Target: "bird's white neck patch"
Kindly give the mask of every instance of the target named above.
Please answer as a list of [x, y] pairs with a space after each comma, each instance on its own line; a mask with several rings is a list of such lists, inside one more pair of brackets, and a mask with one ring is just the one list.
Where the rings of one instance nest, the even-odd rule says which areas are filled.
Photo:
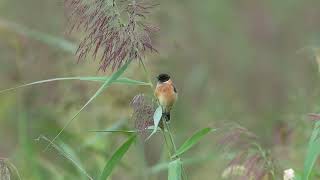
[[168, 81], [162, 82], [159, 83], [169, 83], [169, 79]]

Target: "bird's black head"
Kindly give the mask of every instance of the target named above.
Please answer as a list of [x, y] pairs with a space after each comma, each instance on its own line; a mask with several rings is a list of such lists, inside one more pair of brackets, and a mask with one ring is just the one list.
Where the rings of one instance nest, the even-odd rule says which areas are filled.
[[165, 82], [169, 80], [170, 78], [171, 77], [167, 74], [161, 74], [157, 76], [157, 80], [160, 82]]

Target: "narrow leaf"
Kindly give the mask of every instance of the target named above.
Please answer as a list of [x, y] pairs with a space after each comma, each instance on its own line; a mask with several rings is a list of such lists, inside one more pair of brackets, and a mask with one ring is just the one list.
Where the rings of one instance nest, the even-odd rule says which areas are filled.
[[[98, 150], [101, 146], [101, 149], [104, 149], [103, 141], [104, 143], [106, 138], [107, 138], [108, 134], [94, 133], [96, 134], [90, 134], [90, 136], [86, 136], [86, 137], [83, 143], [81, 143], [80, 149], [88, 147], [99, 147]], [[103, 130], [118, 130], [123, 127], [123, 125], [127, 124], [127, 119], [125, 118], [123, 119], [121, 119], [115, 122], [109, 127]]]
[[170, 162], [168, 169], [168, 180], [181, 180], [182, 170], [182, 163], [180, 159], [176, 159], [175, 161]]
[[191, 137], [187, 140], [186, 140], [184, 144], [179, 148], [174, 156], [178, 156], [182, 154], [188, 150], [201, 140], [204, 136], [210, 132], [215, 131], [215, 129], [209, 128], [205, 128], [197, 132]]
[[[60, 147], [63, 152], [71, 158], [74, 162], [75, 163], [80, 167], [79, 171], [80, 175], [84, 174], [87, 172], [83, 171], [85, 169], [83, 163], [82, 163], [80, 158], [74, 149], [67, 144], [66, 144], [61, 141], [59, 141], [57, 145]], [[86, 179], [84, 178], [86, 177], [82, 178], [82, 179]]]
[[112, 133], [136, 133], [139, 131], [133, 130], [93, 130], [88, 132], [97, 132]]
[[[30, 86], [40, 84], [57, 81], [77, 80], [84, 81], [104, 82], [105, 82], [111, 78], [107, 77], [102, 77], [96, 76], [98, 77], [69, 77], [55, 78], [43, 80], [33, 82], [25, 84], [11, 88], [5, 89], [0, 91], [0, 93], [3, 93], [9, 91], [15, 90], [21, 88]], [[114, 83], [124, 84], [133, 85], [150, 85], [150, 84], [145, 82], [134, 80], [127, 78], [120, 78], [116, 80], [115, 79]]]
[[78, 47], [73, 43], [69, 41], [68, 41], [63, 38], [51, 35], [28, 28], [19, 24], [14, 23], [7, 21], [3, 19], [0, 19], [0, 29], [7, 29], [7, 30], [15, 33], [21, 36], [24, 36], [28, 38], [33, 39], [48, 45], [52, 47], [61, 49], [69, 53], [74, 53]]
[[127, 78], [120, 78], [116, 81], [114, 82], [117, 83], [118, 83], [130, 85], [139, 85], [148, 86], [152, 86], [151, 83], [147, 83], [142, 81], [135, 80]]
[[308, 180], [309, 178], [314, 165], [320, 154], [320, 141], [319, 137], [320, 133], [320, 121], [315, 122], [315, 126], [309, 141], [308, 150], [307, 148], [307, 153], [304, 164], [303, 180]]
[[[212, 153], [204, 155], [198, 156], [196, 156], [191, 158], [187, 158], [183, 160], [183, 166], [186, 166], [198, 164], [209, 161], [214, 160], [216, 158], [218, 158]], [[156, 174], [168, 169], [170, 162], [164, 162], [157, 164], [149, 168], [148, 171], [149, 174]]]
[[74, 159], [76, 157], [71, 157], [73, 156], [67, 153], [67, 152], [62, 149], [64, 148], [62, 148], [56, 144], [52, 142], [47, 138], [44, 136], [41, 136], [35, 140], [38, 141], [43, 140], [51, 143], [54, 148], [55, 149], [64, 157], [70, 161], [79, 171], [80, 172], [87, 176], [90, 180], [94, 180], [93, 179], [86, 171], [83, 167], [80, 162], [80, 160]]
[[[122, 75], [127, 68], [131, 61], [128, 61], [127, 63], [123, 65], [119, 70], [114, 73], [113, 73], [111, 77], [107, 79], [104, 83], [96, 92], [82, 107], [65, 125], [60, 131], [53, 139], [51, 142], [51, 143], [55, 141], [59, 136], [71, 123], [82, 111], [85, 107], [89, 104], [108, 87], [116, 80]], [[48, 145], [45, 149], [45, 151], [47, 150], [50, 145], [49, 143]]]
[[99, 180], [106, 180], [110, 175], [114, 168], [120, 161], [124, 155], [128, 150], [134, 141], [136, 137], [136, 135], [133, 135], [119, 148], [117, 150], [112, 156], [105, 166], [99, 178]]
[[162, 116], [162, 108], [163, 107], [159, 106], [154, 113], [153, 119], [154, 121], [154, 128], [152, 132], [146, 140], [146, 141], [154, 135], [157, 131], [159, 124], [160, 121]]

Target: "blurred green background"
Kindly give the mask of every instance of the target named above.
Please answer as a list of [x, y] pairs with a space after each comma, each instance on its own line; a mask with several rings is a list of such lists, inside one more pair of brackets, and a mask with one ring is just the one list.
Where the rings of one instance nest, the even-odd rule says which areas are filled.
[[[238, 123], [257, 135], [260, 145], [270, 151], [276, 162], [279, 172], [286, 168], [302, 169], [307, 141], [312, 129], [312, 122], [308, 120], [307, 114], [320, 112], [319, 100], [320, 92], [318, 66], [310, 47], [317, 47], [320, 36], [320, 0], [288, 0], [284, 1], [272, 0], [264, 1], [240, 0], [162, 0], [159, 7], [155, 9], [152, 19], [154, 23], [159, 25], [162, 31], [154, 36], [155, 46], [160, 53], [149, 55], [146, 59], [146, 64], [153, 77], [162, 72], [170, 73], [179, 91], [179, 100], [174, 109], [172, 117], [172, 125], [176, 140], [179, 145], [197, 130], [206, 127], [218, 127], [225, 124]], [[63, 126], [94, 93], [100, 84], [89, 82], [67, 81], [44, 84], [26, 88], [0, 95], [0, 158], [8, 158], [17, 168], [24, 179], [87, 179], [70, 162], [53, 149], [43, 153], [46, 142], [33, 140], [42, 135], [52, 139]], [[28, 82], [56, 77], [109, 75], [110, 73], [97, 72], [98, 61], [93, 61], [89, 58], [85, 61], [77, 63], [77, 59], [70, 51], [80, 41], [81, 33], [67, 35], [68, 28], [62, 0], [0, 0], [0, 89], [4, 89]], [[125, 140], [128, 135], [95, 133], [88, 131], [109, 128], [132, 129], [134, 122], [130, 122], [130, 101], [138, 93], [152, 94], [151, 88], [121, 85], [113, 85], [84, 110], [59, 138], [59, 144], [75, 158], [90, 174], [95, 175], [101, 170], [110, 156]], [[139, 145], [133, 146], [113, 173], [112, 180], [140, 179], [147, 174], [148, 179], [165, 179], [165, 171], [159, 172], [152, 168], [160, 162], [163, 147], [161, 137], [157, 135], [144, 145], [145, 163], [141, 155], [142, 150]], [[197, 159], [186, 167], [189, 179], [221, 179], [221, 173], [230, 160], [229, 156], [219, 150], [216, 134], [211, 134], [182, 158], [187, 159]], [[135, 62], [124, 75], [134, 79], [147, 81], [141, 67]]]

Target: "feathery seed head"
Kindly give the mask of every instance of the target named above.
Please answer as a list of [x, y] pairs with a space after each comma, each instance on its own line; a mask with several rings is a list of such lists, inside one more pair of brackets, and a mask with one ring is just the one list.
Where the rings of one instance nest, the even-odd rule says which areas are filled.
[[155, 26], [153, 26], [146, 22], [148, 16], [157, 4], [148, 1], [128, 0], [121, 0], [118, 5], [115, 0], [65, 0], [66, 13], [69, 18], [70, 32], [77, 30], [82, 30], [86, 33], [83, 39], [82, 39], [76, 52], [79, 61], [85, 59], [91, 51], [94, 59], [98, 56], [100, 56], [100, 65], [99, 70], [105, 71], [109, 66], [113, 70], [120, 68], [125, 62], [133, 60], [142, 60], [149, 49], [152, 52], [157, 52], [152, 43], [150, 35], [160, 29]]
[[148, 131], [148, 127], [154, 125], [153, 120], [153, 116], [156, 109], [156, 107], [151, 98], [146, 96], [143, 94], [138, 94], [133, 98], [131, 102], [131, 106], [133, 109], [132, 120], [134, 121], [135, 125], [135, 127], [140, 133], [143, 137], [146, 137]]

